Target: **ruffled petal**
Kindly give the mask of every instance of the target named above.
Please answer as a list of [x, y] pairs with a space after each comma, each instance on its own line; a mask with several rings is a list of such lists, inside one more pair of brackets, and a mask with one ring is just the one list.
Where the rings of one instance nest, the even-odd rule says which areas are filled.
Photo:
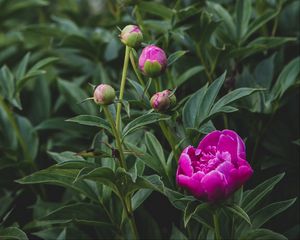
[[178, 185], [185, 188], [192, 194], [197, 198], [205, 198], [203, 188], [201, 184], [201, 181], [205, 173], [199, 172], [196, 173], [192, 175], [194, 176], [190, 177], [183, 175], [177, 175], [177, 181]]
[[178, 167], [178, 174], [181, 174], [189, 176], [189, 177], [192, 176], [193, 172], [193, 168], [191, 164], [191, 160], [188, 154], [184, 153], [182, 153], [179, 160]]
[[210, 172], [203, 177], [201, 182], [202, 184], [202, 186], [207, 196], [208, 201], [213, 202], [217, 201], [223, 198], [225, 198], [226, 194], [226, 188], [227, 182], [223, 174], [218, 171], [214, 170]]
[[200, 142], [197, 148], [197, 149], [201, 149], [204, 150], [209, 146], [216, 146], [218, 142], [219, 138], [221, 134], [221, 131], [216, 130], [212, 132], [204, 137]]
[[230, 136], [234, 139], [237, 145], [237, 156], [243, 159], [246, 159], [246, 152], [245, 154], [246, 150], [245, 144], [244, 142], [239, 135], [235, 132], [231, 130], [224, 130], [223, 129], [222, 134]]

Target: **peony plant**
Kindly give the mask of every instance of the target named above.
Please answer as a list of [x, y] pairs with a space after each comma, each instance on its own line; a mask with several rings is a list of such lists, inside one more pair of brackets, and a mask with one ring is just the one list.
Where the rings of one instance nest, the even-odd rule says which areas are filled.
[[[277, 29], [283, 19], [278, 14], [289, 2], [279, 4], [274, 11], [276, 3], [254, 5], [249, 1], [236, 1], [236, 6], [207, 1], [200, 4], [196, 1], [177, 1], [173, 7], [162, 6], [163, 1], [122, 1], [116, 5], [112, 1], [100, 6], [91, 0], [83, 9], [78, 0], [72, 3], [72, 12], [66, 10], [66, 4], [48, 2], [49, 10], [40, 9], [39, 16], [43, 23], [51, 20], [51, 26], [39, 41], [23, 43], [7, 48], [0, 60], [7, 58], [17, 59], [22, 52], [15, 50], [24, 45], [34, 52], [46, 45], [48, 50], [25, 55], [18, 65], [10, 67], [11, 61], [0, 69], [0, 169], [14, 169], [13, 173], [2, 171], [3, 178], [15, 176], [20, 178], [0, 194], [0, 239], [27, 239], [20, 227], [33, 239], [166, 239], [288, 239], [282, 234], [266, 228], [272, 218], [294, 204], [296, 198], [273, 203], [274, 196], [282, 197], [272, 190], [285, 174], [274, 174], [280, 172], [287, 155], [280, 151], [285, 142], [294, 151], [297, 145], [296, 131], [281, 131], [284, 127], [279, 114], [287, 115], [295, 109], [285, 106], [295, 96], [284, 94], [297, 86], [299, 73], [299, 57], [287, 62], [284, 58], [288, 51], [278, 46], [288, 43], [292, 38], [276, 37]], [[30, 25], [17, 34], [4, 35], [5, 49], [7, 39], [25, 39], [27, 35], [45, 32], [45, 25], [36, 28]], [[25, 207], [32, 219], [14, 223], [15, 207], [24, 211], [21, 198], [29, 196], [30, 208]], [[15, 21], [5, 21], [5, 17], [29, 2], [12, 9], [11, 4], [3, 0], [3, 27], [13, 26]], [[293, 186], [283, 183], [276, 188], [277, 192], [283, 189], [292, 193]], [[45, 54], [54, 54], [57, 58], [45, 58], [28, 68], [38, 58]], [[43, 12], [58, 11], [57, 17], [43, 17]], [[13, 189], [21, 188], [21, 184], [29, 184], [30, 188], [12, 193]], [[275, 134], [270, 133], [268, 126], [277, 121]], [[292, 239], [296, 227], [283, 233]], [[25, 118], [21, 114], [36, 111], [36, 115]], [[93, 13], [86, 16], [88, 5], [93, 6]], [[124, 27], [117, 32], [115, 24]], [[60, 186], [53, 190], [48, 184]], [[29, 85], [26, 81], [38, 77]], [[101, 14], [94, 14], [99, 6]], [[283, 133], [290, 132], [290, 137], [285, 137]], [[276, 146], [276, 133], [280, 143]], [[273, 6], [263, 12], [268, 4]], [[73, 21], [62, 16], [72, 16]], [[31, 102], [33, 108], [26, 109]]]

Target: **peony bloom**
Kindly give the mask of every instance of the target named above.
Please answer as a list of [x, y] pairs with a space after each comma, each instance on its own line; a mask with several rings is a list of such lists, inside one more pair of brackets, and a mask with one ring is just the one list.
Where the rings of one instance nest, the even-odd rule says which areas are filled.
[[141, 54], [139, 58], [139, 67], [141, 70], [146, 76], [153, 77], [159, 76], [160, 74], [164, 72], [167, 66], [167, 57], [164, 51], [160, 48], [154, 45], [149, 45], [143, 49]]
[[152, 108], [158, 111], [163, 111], [168, 109], [176, 104], [176, 98], [175, 94], [172, 93], [172, 91], [167, 89], [161, 92], [158, 92], [153, 95], [150, 101]]
[[178, 185], [187, 189], [197, 198], [214, 202], [228, 197], [232, 193], [239, 188], [252, 176], [253, 172], [252, 168], [246, 160], [245, 145], [243, 141], [237, 133], [231, 130], [224, 130], [222, 131], [213, 131], [202, 139], [197, 148], [190, 146], [185, 148], [180, 157], [176, 176]]
[[101, 84], [97, 86], [94, 91], [94, 102], [97, 104], [104, 105], [108, 105], [112, 103], [113, 103], [114, 100], [116, 95], [115, 96], [115, 91], [110, 85], [106, 84]]
[[141, 31], [138, 26], [134, 25], [128, 25], [121, 31], [120, 38], [121, 42], [130, 47], [136, 47], [140, 45], [143, 40], [143, 35]]

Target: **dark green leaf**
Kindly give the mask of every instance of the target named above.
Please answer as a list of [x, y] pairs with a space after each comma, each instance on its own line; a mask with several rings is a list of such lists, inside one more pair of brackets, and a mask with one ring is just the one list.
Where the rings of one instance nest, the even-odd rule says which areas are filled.
[[138, 5], [141, 10], [152, 14], [160, 16], [160, 17], [170, 19], [174, 13], [175, 12], [171, 9], [159, 3], [155, 2], [150, 2], [143, 1], [139, 2], [139, 5]]
[[266, 229], [255, 229], [253, 230], [252, 230], [243, 235], [240, 239], [245, 240], [271, 240], [269, 239], [276, 240], [286, 240], [288, 239], [284, 236], [278, 233], [276, 233], [270, 230]]
[[28, 240], [28, 239], [26, 235], [23, 231], [16, 227], [7, 227], [9, 228], [0, 229], [0, 238], [4, 240]]
[[255, 228], [259, 228], [262, 226], [269, 220], [280, 213], [284, 211], [288, 208], [295, 203], [296, 199], [297, 198], [293, 198], [293, 199], [283, 201], [270, 204], [267, 206], [259, 210], [253, 214], [251, 215], [252, 223], [252, 227]]
[[242, 208], [235, 204], [233, 205], [229, 205], [225, 206], [225, 208], [234, 214], [238, 216], [244, 220], [250, 225], [251, 225], [251, 221], [248, 215]]
[[123, 130], [123, 138], [129, 134], [141, 128], [146, 125], [160, 121], [169, 119], [170, 117], [170, 116], [157, 113], [148, 113], [136, 118], [132, 121], [127, 124]]
[[277, 183], [283, 178], [284, 174], [285, 173], [281, 173], [267, 180], [260, 184], [248, 193], [244, 198], [242, 202], [242, 207], [245, 211], [249, 213], [254, 210], [255, 206], [269, 193], [270, 193]]
[[80, 124], [88, 126], [93, 126], [105, 129], [106, 130], [111, 133], [112, 130], [111, 129], [110, 125], [103, 119], [99, 117], [90, 115], [81, 115], [74, 117], [66, 120], [66, 121], [79, 123]]
[[171, 54], [168, 58], [168, 66], [170, 66], [180, 58], [186, 54], [188, 52], [186, 51], [181, 50], [177, 51]]

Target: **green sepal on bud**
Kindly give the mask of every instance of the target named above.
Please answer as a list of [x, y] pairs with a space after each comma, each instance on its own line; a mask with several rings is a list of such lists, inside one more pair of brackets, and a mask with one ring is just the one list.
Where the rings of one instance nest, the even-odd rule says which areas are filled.
[[121, 32], [120, 37], [121, 42], [128, 46], [133, 48], [137, 47], [142, 43], [143, 39], [143, 35], [141, 31], [138, 26], [134, 25], [127, 25], [126, 28], [125, 26]]
[[145, 75], [149, 76], [150, 77], [156, 77], [160, 75], [162, 71], [162, 67], [158, 61], [151, 61], [149, 60], [145, 62], [144, 67], [144, 71]]
[[101, 84], [97, 86], [94, 91], [94, 102], [99, 105], [108, 105], [113, 103], [115, 99], [116, 95], [114, 88], [107, 84]]

